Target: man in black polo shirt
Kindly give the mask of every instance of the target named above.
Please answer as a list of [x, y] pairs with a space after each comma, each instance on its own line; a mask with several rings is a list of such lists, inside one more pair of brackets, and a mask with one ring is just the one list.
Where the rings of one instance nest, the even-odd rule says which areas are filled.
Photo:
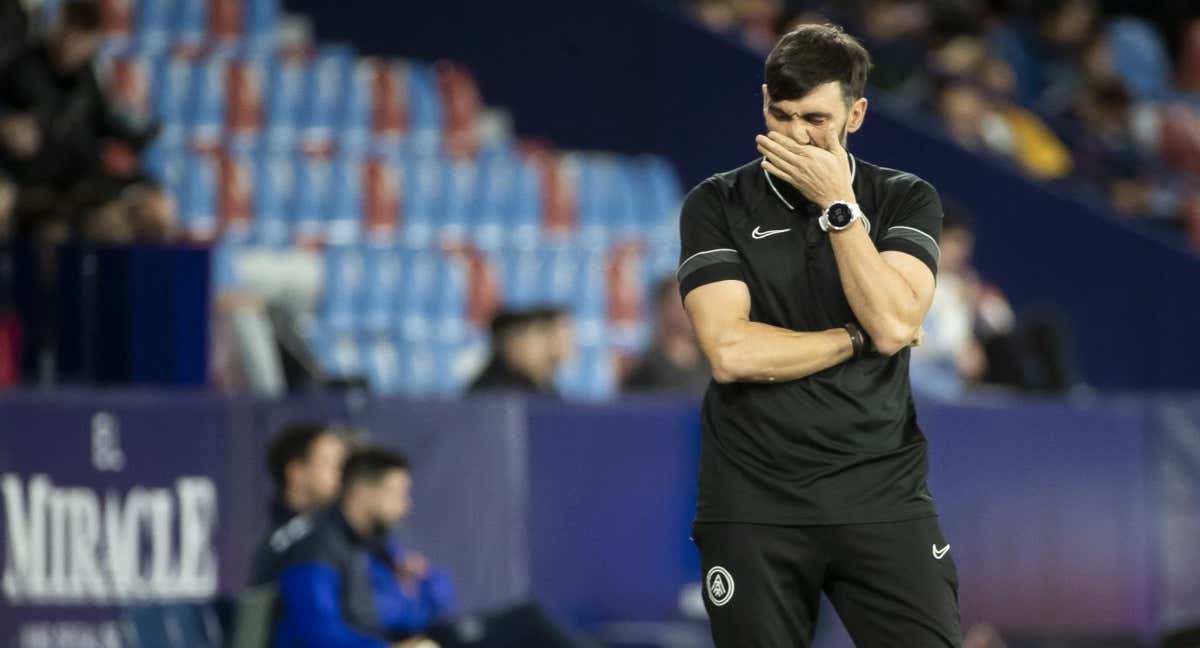
[[698, 506], [693, 536], [702, 556], [706, 604], [717, 646], [809, 646], [821, 591], [826, 592], [858, 646], [958, 646], [957, 572], [927, 487], [926, 443], [918, 426], [908, 378], [909, 352], [933, 297], [942, 213], [935, 189], [914, 175], [860, 161], [845, 151], [846, 137], [861, 127], [868, 106], [863, 91], [871, 60], [861, 45], [837, 27], [811, 25], [784, 35], [766, 60], [763, 105], [768, 135], [756, 137], [761, 159], [710, 178], [691, 190], [682, 207], [680, 291], [714, 375], [702, 408], [703, 435]]

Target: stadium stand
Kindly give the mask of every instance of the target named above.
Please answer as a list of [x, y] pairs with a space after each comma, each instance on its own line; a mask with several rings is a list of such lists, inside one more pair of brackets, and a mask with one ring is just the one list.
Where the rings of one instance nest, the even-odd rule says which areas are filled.
[[101, 58], [102, 76], [131, 111], [161, 120], [162, 134], [145, 156], [148, 170], [175, 196], [186, 238], [215, 245], [214, 287], [219, 292], [238, 287], [231, 265], [244, 250], [301, 248], [317, 252], [323, 265], [323, 298], [304, 330], [327, 372], [334, 376], [364, 375], [376, 392], [428, 396], [457, 394], [485, 358], [487, 322], [499, 302], [516, 307], [551, 304], [567, 307], [576, 321], [578, 351], [559, 379], [561, 392], [573, 398], [604, 398], [616, 390], [615, 360], [644, 346], [647, 332], [641, 310], [649, 286], [675, 266], [675, 219], [682, 188], [672, 166], [662, 158], [589, 152], [560, 153], [545, 144], [517, 141], [501, 111], [485, 107], [468, 69], [452, 63], [361, 57], [348, 44], [290, 42], [276, 1], [217, 2], [105, 2], [108, 41]]

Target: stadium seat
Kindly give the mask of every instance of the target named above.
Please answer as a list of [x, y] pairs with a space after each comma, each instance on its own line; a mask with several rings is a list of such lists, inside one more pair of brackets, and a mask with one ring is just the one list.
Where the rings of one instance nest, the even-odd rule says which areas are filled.
[[364, 254], [356, 245], [328, 246], [325, 251], [325, 284], [324, 297], [321, 307], [321, 318], [324, 329], [333, 332], [348, 332], [354, 330], [358, 320], [360, 303], [367, 283]]
[[272, 246], [282, 245], [291, 239], [293, 226], [292, 218], [296, 180], [295, 160], [292, 155], [266, 150], [259, 153], [255, 166], [253, 188], [256, 227], [255, 238], [259, 243]]
[[303, 61], [290, 58], [276, 58], [270, 61], [266, 74], [265, 120], [266, 144], [274, 150], [281, 151], [294, 149], [298, 131], [301, 106], [304, 102], [307, 67]]
[[190, 50], [199, 49], [208, 39], [208, 4], [206, 0], [176, 0], [173, 15], [172, 38], [174, 44], [178, 47]]
[[370, 332], [381, 332], [394, 330], [397, 323], [397, 315], [399, 311], [400, 281], [405, 272], [406, 256], [402, 248], [392, 245], [367, 245], [364, 249], [364, 263], [365, 275], [369, 279], [366, 283], [362, 303], [362, 314], [360, 319], [363, 329]]
[[[642, 289], [673, 268], [675, 217], [681, 191], [673, 169], [661, 158], [588, 153], [537, 158], [526, 145], [518, 152], [502, 123], [477, 142], [482, 103], [469, 71], [454, 64], [358, 57], [351, 46], [327, 43], [312, 55], [274, 50], [281, 12], [279, 0], [139, 0], [125, 13], [121, 1], [108, 8], [118, 37], [108, 39], [100, 64], [105, 78], [134, 114], [152, 115], [163, 125], [160, 137], [144, 153], [144, 168], [176, 197], [183, 228], [191, 239], [214, 242], [213, 281], [220, 290], [233, 286], [230, 255], [246, 246], [326, 245], [326, 292], [311, 333], [322, 360], [337, 376], [364, 372], [373, 387], [392, 394], [449, 395], [461, 391], [486, 354], [487, 341], [481, 330], [501, 293], [508, 306], [563, 305], [600, 337], [592, 336], [567, 380], [570, 392], [591, 398], [611, 390], [610, 348], [628, 338], [628, 331], [609, 329], [605, 250], [616, 240], [646, 240], [649, 252], [637, 274]], [[478, 272], [500, 271], [483, 290]], [[46, 0], [47, 14], [55, 14], [60, 0]], [[449, 256], [440, 249], [449, 243], [460, 247]]]
[[136, 8], [136, 41], [139, 47], [145, 51], [152, 53], [160, 53], [165, 51], [171, 42], [174, 27], [172, 11], [177, 3], [172, 0], [138, 0]]
[[182, 56], [169, 55], [156, 60], [153, 73], [152, 100], [155, 114], [162, 124], [162, 129], [158, 138], [159, 142], [168, 146], [182, 146], [186, 136], [193, 71], [192, 63]]
[[217, 196], [218, 166], [212, 154], [194, 153], [189, 155], [185, 164], [181, 198], [179, 202], [180, 223], [189, 236], [206, 241], [215, 235], [217, 226]]
[[302, 145], [307, 151], [327, 151], [332, 147], [343, 94], [346, 86], [352, 79], [353, 54], [349, 47], [341, 46], [328, 46], [322, 48], [315, 59], [310, 62], [307, 72], [300, 118]]
[[411, 157], [405, 160], [405, 175], [402, 220], [402, 228], [404, 240], [415, 245], [430, 245], [435, 239], [437, 224], [440, 219], [445, 192], [441, 189], [447, 175], [444, 162], [437, 158], [420, 156], [415, 158]]
[[436, 288], [439, 253], [422, 247], [407, 255], [406, 272], [401, 274], [399, 294], [401, 320], [399, 324], [401, 337], [407, 342], [422, 343], [433, 337], [434, 292]]
[[294, 203], [291, 208], [294, 215], [293, 234], [298, 241], [320, 241], [326, 232], [326, 219], [329, 212], [331, 193], [333, 189], [333, 164], [327, 157], [298, 154], [296, 165], [297, 171]]
[[194, 146], [206, 149], [216, 148], [225, 132], [227, 92], [227, 79], [230, 62], [226, 56], [214, 55], [197, 63], [193, 70], [187, 105], [186, 119], [189, 131], [189, 143]]
[[465, 238], [474, 224], [472, 221], [478, 213], [478, 197], [477, 190], [479, 173], [475, 163], [468, 160], [456, 160], [444, 164], [445, 178], [442, 185], [445, 198], [438, 226], [440, 238], [445, 239]]
[[323, 227], [322, 239], [335, 244], [345, 244], [357, 241], [360, 237], [363, 214], [364, 193], [363, 188], [365, 165], [363, 158], [359, 154], [351, 152], [339, 155], [330, 166], [331, 182], [327, 199], [328, 205]]

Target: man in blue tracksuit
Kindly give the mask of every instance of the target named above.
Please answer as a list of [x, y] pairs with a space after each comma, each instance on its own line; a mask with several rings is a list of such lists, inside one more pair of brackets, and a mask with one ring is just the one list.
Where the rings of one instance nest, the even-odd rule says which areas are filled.
[[377, 447], [354, 451], [343, 468], [341, 497], [334, 507], [317, 514], [309, 531], [295, 539], [285, 552], [285, 566], [279, 578], [279, 605], [274, 644], [276, 648], [383, 648], [416, 645], [398, 642], [415, 636], [446, 615], [454, 605], [454, 592], [447, 574], [428, 565], [423, 557], [388, 542], [389, 533], [410, 509], [410, 478], [407, 462], [402, 456]]

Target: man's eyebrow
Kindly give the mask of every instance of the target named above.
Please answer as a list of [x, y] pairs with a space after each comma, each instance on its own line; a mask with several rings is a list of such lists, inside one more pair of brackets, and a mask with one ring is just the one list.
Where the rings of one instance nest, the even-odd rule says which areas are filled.
[[810, 111], [801, 115], [797, 113], [788, 113], [776, 104], [773, 103], [769, 105], [769, 109], [777, 113], [792, 117], [799, 117], [803, 120], [810, 120], [818, 118], [825, 119], [833, 119], [833, 113], [818, 111]]

